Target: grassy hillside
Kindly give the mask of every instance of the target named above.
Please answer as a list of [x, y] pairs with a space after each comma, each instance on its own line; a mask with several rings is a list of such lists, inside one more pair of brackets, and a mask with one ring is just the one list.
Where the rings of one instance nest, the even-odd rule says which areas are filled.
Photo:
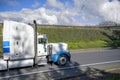
[[98, 29], [97, 30], [93, 29], [88, 29], [72, 28], [54, 28], [56, 27], [52, 28], [40, 28], [39, 26], [38, 31], [39, 33], [43, 33], [47, 34], [49, 41], [50, 42], [64, 42], [68, 43], [69, 47], [69, 49], [75, 49], [90, 48], [99, 48], [104, 47], [106, 46], [106, 42], [103, 40], [107, 40], [108, 38], [104, 35], [101, 33], [104, 32], [110, 34], [111, 34], [111, 31], [110, 30], [106, 30]]
[[73, 28], [38, 28], [38, 32], [40, 33], [44, 33], [48, 35], [49, 41], [52, 42], [61, 41], [59, 42], [64, 41], [74, 41], [87, 40], [87, 41], [90, 40], [98, 40], [107, 38], [103, 35], [102, 35], [100, 31], [104, 31], [103, 30], [99, 30], [87, 29]]
[[[118, 46], [116, 47], [120, 46], [120, 41], [119, 43], [120, 39], [120, 30], [106, 30], [102, 29], [88, 28], [80, 28], [76, 27], [78, 28], [71, 27], [73, 28], [67, 27], [68, 28], [64, 27], [60, 28], [62, 27], [38, 27], [38, 32], [42, 34], [47, 34], [47, 35], [49, 42], [64, 42], [68, 43], [69, 47], [69, 49], [76, 49], [91, 48], [97, 48], [110, 47], [114, 47]], [[0, 52], [2, 52], [2, 37], [0, 36], [1, 37], [0, 40]], [[2, 28], [0, 25], [0, 35], [2, 35]]]

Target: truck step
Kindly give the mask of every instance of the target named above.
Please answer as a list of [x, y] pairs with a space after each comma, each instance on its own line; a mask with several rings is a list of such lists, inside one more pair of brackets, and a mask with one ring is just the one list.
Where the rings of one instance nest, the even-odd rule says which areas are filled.
[[38, 57], [38, 65], [46, 65], [47, 63], [47, 61], [46, 56], [41, 56], [43, 57]]

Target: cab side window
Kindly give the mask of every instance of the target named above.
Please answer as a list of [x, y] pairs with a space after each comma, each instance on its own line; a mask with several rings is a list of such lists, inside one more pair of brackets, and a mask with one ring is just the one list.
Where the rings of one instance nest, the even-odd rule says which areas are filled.
[[48, 41], [44, 38], [39, 38], [38, 40], [38, 44], [44, 44]]

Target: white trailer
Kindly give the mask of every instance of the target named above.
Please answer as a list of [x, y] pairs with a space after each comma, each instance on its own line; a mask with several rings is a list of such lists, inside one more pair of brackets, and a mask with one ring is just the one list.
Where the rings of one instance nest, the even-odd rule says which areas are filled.
[[[48, 40], [46, 34], [37, 34], [39, 33], [35, 32], [35, 28], [31, 26], [24, 23], [17, 22], [13, 21], [4, 21], [3, 26], [3, 57], [4, 58], [0, 59], [0, 70], [6, 70], [12, 68], [24, 67], [29, 66], [40, 65], [44, 65], [50, 62], [56, 63], [60, 66], [66, 65], [70, 60], [71, 56], [69, 52], [68, 51], [68, 45], [65, 43], [48, 43]], [[36, 25], [35, 27], [37, 28]]]

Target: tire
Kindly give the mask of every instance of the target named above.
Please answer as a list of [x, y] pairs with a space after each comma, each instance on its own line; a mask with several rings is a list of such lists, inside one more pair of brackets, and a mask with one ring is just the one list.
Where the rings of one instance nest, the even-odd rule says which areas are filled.
[[67, 56], [66, 55], [62, 55], [60, 56], [59, 57], [57, 63], [59, 66], [63, 66], [67, 64], [69, 60]]

